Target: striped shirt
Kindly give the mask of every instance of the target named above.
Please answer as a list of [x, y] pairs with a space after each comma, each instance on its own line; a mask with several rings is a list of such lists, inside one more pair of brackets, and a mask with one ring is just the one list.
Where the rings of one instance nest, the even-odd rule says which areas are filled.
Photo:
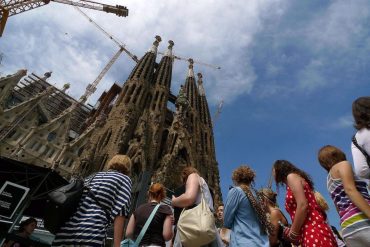
[[[335, 179], [331, 177], [329, 172], [327, 179], [327, 186], [333, 200], [337, 208], [339, 213], [343, 236], [344, 238], [358, 231], [366, 228], [370, 228], [370, 221], [364, 213], [359, 209], [357, 207], [346, 194], [341, 179]], [[370, 206], [370, 197], [367, 190], [367, 183], [356, 176], [354, 176], [355, 184], [357, 189], [362, 196], [368, 203]]]
[[131, 179], [127, 176], [119, 172], [113, 170], [97, 173], [89, 183], [90, 178], [85, 179], [85, 183], [90, 189], [94, 193], [95, 197], [99, 202], [99, 205], [89, 193], [87, 189], [84, 191], [76, 213], [69, 219], [57, 234], [52, 246], [62, 246], [75, 245], [96, 247], [104, 245], [106, 237], [107, 227], [113, 221], [116, 216], [128, 216], [129, 212], [131, 195]]

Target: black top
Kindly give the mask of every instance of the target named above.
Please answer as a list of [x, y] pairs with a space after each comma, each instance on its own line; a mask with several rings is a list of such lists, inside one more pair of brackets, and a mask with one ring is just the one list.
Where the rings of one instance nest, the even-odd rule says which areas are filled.
[[[172, 211], [169, 206], [165, 205], [161, 205], [158, 209], [144, 236], [139, 244], [142, 245], [154, 245], [165, 246], [165, 241], [163, 238], [163, 226], [166, 216], [171, 215]], [[134, 213], [135, 221], [135, 226], [134, 235], [135, 239], [137, 238], [145, 224], [151, 213], [157, 204], [153, 202], [151, 203], [147, 203], [142, 205], [138, 207]]]

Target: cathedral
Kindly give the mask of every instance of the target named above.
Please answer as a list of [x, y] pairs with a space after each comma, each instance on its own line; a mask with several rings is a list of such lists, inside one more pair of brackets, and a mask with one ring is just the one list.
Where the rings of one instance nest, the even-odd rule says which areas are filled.
[[0, 79], [0, 156], [18, 160], [26, 163], [53, 169], [66, 178], [79, 174], [85, 176], [91, 173], [105, 169], [108, 162], [115, 154], [127, 154], [132, 160], [133, 193], [138, 198], [151, 182], [162, 182], [170, 192], [181, 185], [181, 170], [187, 166], [196, 167], [207, 182], [216, 202], [221, 201], [218, 165], [216, 160], [212, 122], [203, 84], [202, 74], [194, 74], [193, 60], [189, 58], [189, 68], [177, 96], [171, 93], [173, 57], [172, 50], [175, 42], [170, 41], [165, 55], [157, 63], [157, 51], [161, 38], [157, 35], [151, 47], [138, 62], [122, 86], [115, 83], [110, 89], [102, 94], [95, 106], [85, 105], [84, 99], [76, 100], [67, 94], [68, 84], [61, 90], [47, 82], [52, 73], [48, 72], [42, 78], [34, 74], [27, 77], [25, 69]]

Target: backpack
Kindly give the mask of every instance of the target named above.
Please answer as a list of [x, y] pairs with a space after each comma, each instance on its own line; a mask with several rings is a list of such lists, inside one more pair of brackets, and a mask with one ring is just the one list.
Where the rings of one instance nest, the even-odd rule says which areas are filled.
[[78, 205], [82, 196], [83, 191], [85, 187], [84, 184], [84, 179], [79, 178], [72, 181], [68, 184], [52, 191], [47, 195], [48, 199], [47, 199], [45, 211], [44, 216], [44, 227], [52, 233], [56, 234], [66, 221], [77, 211]]

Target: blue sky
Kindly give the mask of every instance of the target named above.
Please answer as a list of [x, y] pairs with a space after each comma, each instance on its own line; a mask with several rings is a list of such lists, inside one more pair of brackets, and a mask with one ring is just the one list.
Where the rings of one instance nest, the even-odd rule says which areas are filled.
[[[141, 1], [128, 0], [124, 2], [111, 0], [104, 2], [125, 5], [131, 10], [128, 18], [122, 18], [91, 10], [85, 11], [107, 30], [124, 42], [131, 51], [141, 57], [158, 34], [162, 36], [160, 50], [165, 51], [169, 38], [175, 41], [174, 53], [221, 66], [222, 71], [195, 65], [195, 71], [203, 73], [206, 92], [213, 114], [219, 101], [225, 101], [221, 116], [215, 124], [214, 132], [223, 194], [226, 198], [232, 170], [241, 164], [248, 164], [257, 171], [256, 187], [266, 186], [274, 159], [287, 159], [306, 171], [313, 177], [317, 188], [328, 200], [331, 206], [329, 217], [332, 224], [338, 225], [339, 219], [326, 190], [326, 174], [317, 161], [317, 150], [324, 145], [333, 144], [343, 149], [351, 162], [350, 139], [354, 132], [352, 125], [351, 104], [355, 98], [368, 94], [370, 35], [370, 6], [367, 0], [348, 1], [344, 0], [330, 1], [257, 0], [239, 1], [204, 0], [200, 2], [191, 1], [155, 0]], [[0, 41], [0, 51], [5, 54], [0, 70], [3, 74], [12, 73], [21, 68], [40, 74], [52, 70], [53, 74], [49, 81], [61, 87], [66, 81], [72, 84], [69, 93], [76, 97], [81, 96], [87, 84], [93, 81], [118, 48], [70, 6], [52, 3], [47, 6], [9, 18], [5, 32]], [[90, 102], [94, 103], [98, 95], [115, 81], [124, 82], [134, 65], [127, 56], [122, 55], [103, 80]], [[177, 92], [180, 84], [185, 81], [187, 63], [175, 62], [172, 91]], [[284, 189], [280, 188], [279, 203], [283, 208]]]

